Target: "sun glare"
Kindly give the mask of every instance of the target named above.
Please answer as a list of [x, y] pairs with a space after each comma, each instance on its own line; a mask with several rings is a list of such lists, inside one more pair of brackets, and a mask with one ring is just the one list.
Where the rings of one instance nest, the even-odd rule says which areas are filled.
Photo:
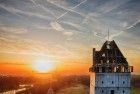
[[54, 68], [54, 63], [52, 61], [48, 60], [39, 60], [35, 62], [32, 64], [33, 69], [37, 72], [42, 73], [46, 73], [50, 71]]

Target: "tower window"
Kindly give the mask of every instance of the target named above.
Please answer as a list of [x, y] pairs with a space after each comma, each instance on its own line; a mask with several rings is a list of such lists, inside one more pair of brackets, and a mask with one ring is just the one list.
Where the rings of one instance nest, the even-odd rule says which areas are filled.
[[105, 67], [102, 67], [102, 71], [104, 74], [105, 70]]
[[125, 93], [124, 89], [123, 92], [124, 93]]
[[102, 93], [104, 93], [104, 90], [102, 90]]
[[125, 81], [123, 81], [123, 84], [125, 84]]
[[102, 85], [104, 83], [102, 80]]
[[115, 94], [115, 92], [116, 91], [112, 90], [111, 89], [110, 94]]
[[112, 83], [113, 84], [114, 84], [113, 80]]

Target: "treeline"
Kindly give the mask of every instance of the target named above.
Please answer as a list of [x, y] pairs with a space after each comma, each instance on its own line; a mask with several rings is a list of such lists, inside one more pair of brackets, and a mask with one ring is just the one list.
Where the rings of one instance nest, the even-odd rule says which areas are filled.
[[132, 79], [131, 83], [132, 81], [132, 86], [135, 87], [139, 87], [140, 89], [140, 75], [134, 75], [133, 74]]
[[[80, 76], [78, 75], [71, 75], [69, 76], [59, 76], [55, 78], [53, 78], [51, 82], [50, 83], [50, 79], [47, 79], [41, 80], [41, 78], [29, 77], [25, 77], [9, 76], [0, 76], [0, 92], [3, 92], [11, 90], [19, 89], [20, 87], [20, 85], [33, 84], [33, 87], [29, 89], [31, 93], [32, 94], [46, 94], [46, 93], [50, 87], [50, 84], [54, 92], [56, 92], [61, 89], [73, 86], [77, 84], [82, 84], [88, 86], [89, 86], [89, 76], [85, 75]], [[55, 82], [53, 79], [56, 79]]]
[[[33, 87], [29, 89], [31, 93], [32, 94], [46, 94], [48, 90], [51, 87], [52, 88], [54, 92], [56, 92], [64, 88], [70, 87], [78, 84], [81, 84], [89, 87], [90, 85], [90, 77], [87, 75], [71, 75], [67, 76], [59, 76], [55, 78], [53, 78], [50, 82], [50, 79], [44, 79], [42, 82], [39, 78], [29, 77], [21, 77], [5, 76], [1, 76], [0, 79], [0, 92], [2, 92], [10, 90], [18, 89], [19, 87], [19, 85], [29, 84], [33, 84]], [[140, 87], [140, 76], [136, 75], [133, 75], [132, 78], [132, 86], [135, 87]]]
[[85, 75], [81, 76], [77, 75], [79, 76], [75, 75], [72, 75], [68, 76], [63, 76], [57, 77], [57, 80], [55, 81], [53, 81], [50, 83], [49, 84], [47, 80], [45, 84], [45, 82], [43, 83], [38, 83], [34, 84], [34, 87], [32, 89], [32, 94], [46, 94], [46, 92], [48, 92], [49, 87], [50, 89], [50, 84], [52, 89], [53, 89], [54, 93], [55, 93], [60, 90], [64, 88], [70, 87], [78, 84], [82, 84], [88, 86], [89, 86], [89, 76]]
[[33, 83], [33, 79], [30, 77], [24, 77], [10, 76], [0, 76], [0, 92], [4, 92], [10, 90], [18, 89], [19, 87], [19, 85], [24, 84], [28, 84]]

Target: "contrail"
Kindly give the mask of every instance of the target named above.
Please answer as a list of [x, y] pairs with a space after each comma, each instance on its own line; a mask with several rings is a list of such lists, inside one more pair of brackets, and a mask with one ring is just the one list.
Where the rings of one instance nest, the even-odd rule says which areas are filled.
[[[10, 13], [19, 17], [23, 17], [15, 12], [10, 11], [8, 8], [1, 4], [0, 3], [0, 7], [4, 9]], [[15, 8], [11, 9], [11, 10], [15, 10], [13, 9]]]
[[83, 17], [85, 17], [85, 15], [76, 11], [72, 10], [73, 9], [68, 9], [59, 5], [49, 1], [49, 0], [46, 1], [58, 7], [67, 11], [68, 11], [78, 14]]
[[36, 2], [34, 0], [30, 0], [33, 4], [37, 6]]
[[58, 17], [57, 18], [56, 20], [60, 20], [59, 19], [64, 16], [71, 11], [73, 11], [73, 9], [74, 9], [87, 1], [88, 0], [85, 0], [83, 1], [74, 7], [70, 9], [69, 10]]
[[127, 30], [132, 28], [140, 22], [140, 20], [138, 20], [135, 22], [130, 26], [126, 27]]
[[[124, 31], [120, 31], [120, 32], [110, 35], [109, 38], [111, 40], [113, 40], [113, 38], [118, 36], [122, 34]], [[108, 40], [108, 36], [106, 36], [105, 39]]]
[[46, 8], [40, 4], [37, 4], [35, 0], [30, 0], [36, 7], [40, 7], [46, 12], [52, 13], [50, 14], [52, 15], [56, 18], [57, 17], [53, 14], [55, 13], [53, 13]]

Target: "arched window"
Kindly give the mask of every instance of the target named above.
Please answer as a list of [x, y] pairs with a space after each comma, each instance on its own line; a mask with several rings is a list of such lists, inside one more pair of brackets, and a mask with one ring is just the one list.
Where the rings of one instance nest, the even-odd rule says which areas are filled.
[[102, 93], [104, 93], [104, 90], [102, 90]]
[[125, 93], [124, 89], [123, 92], [124, 93]]
[[112, 83], [113, 84], [114, 84], [113, 80]]
[[123, 81], [123, 84], [125, 84], [125, 81]]

